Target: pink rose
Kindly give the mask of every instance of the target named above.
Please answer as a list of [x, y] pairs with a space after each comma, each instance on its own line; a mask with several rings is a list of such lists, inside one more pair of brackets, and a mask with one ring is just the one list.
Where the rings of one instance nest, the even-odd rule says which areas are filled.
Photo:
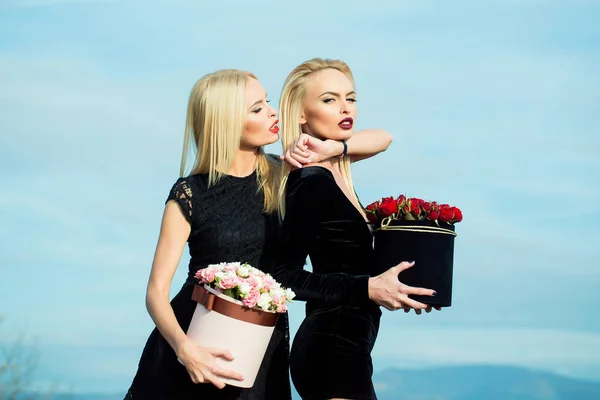
[[235, 275], [225, 275], [220, 281], [218, 284], [222, 289], [229, 289], [233, 288], [239, 284], [239, 278]]
[[251, 308], [255, 307], [260, 297], [260, 292], [257, 290], [251, 290], [242, 300], [243, 304], [248, 307]]
[[255, 291], [259, 292], [261, 288], [261, 283], [258, 278], [254, 275], [251, 275], [246, 281], [250, 286], [251, 287], [251, 291]]
[[274, 288], [277, 283], [273, 277], [266, 275], [263, 279], [263, 286], [266, 291], [270, 291], [273, 287]]
[[285, 303], [277, 303], [276, 306], [276, 312], [281, 313], [285, 313], [287, 310], [287, 304]]
[[238, 265], [236, 264], [226, 264], [223, 269], [224, 272], [233, 272], [237, 271], [238, 267]]
[[210, 283], [214, 281], [217, 270], [215, 267], [207, 267], [205, 268], [200, 270], [195, 274], [195, 278], [200, 280], [203, 283]]

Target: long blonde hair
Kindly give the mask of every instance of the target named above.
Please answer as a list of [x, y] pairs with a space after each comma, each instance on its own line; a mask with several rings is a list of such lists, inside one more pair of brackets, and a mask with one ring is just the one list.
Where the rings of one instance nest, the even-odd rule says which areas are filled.
[[[304, 62], [295, 68], [287, 77], [282, 90], [279, 107], [280, 130], [281, 132], [282, 144], [284, 151], [289, 148], [294, 140], [299, 138], [302, 133], [302, 128], [300, 122], [301, 113], [304, 107], [306, 92], [306, 84], [312, 74], [327, 69], [332, 69], [342, 72], [350, 81], [355, 89], [355, 82], [351, 71], [347, 64], [339, 60], [315, 58]], [[281, 176], [279, 190], [279, 214], [282, 219], [285, 212], [285, 198], [288, 175], [291, 170], [291, 165], [284, 163], [281, 169]], [[349, 157], [343, 157], [340, 161], [340, 171], [353, 199], [358, 202], [354, 189], [351, 176], [350, 161]]]
[[[185, 176], [187, 158], [191, 143], [196, 156], [190, 175], [207, 173], [209, 187], [217, 183], [229, 169], [239, 148], [244, 128], [245, 119], [247, 114], [246, 86], [249, 79], [258, 79], [250, 72], [231, 69], [226, 69], [205, 75], [196, 82], [191, 91], [188, 103], [182, 156], [180, 168], [180, 177]], [[265, 212], [275, 212], [278, 207], [279, 165], [277, 161], [266, 156], [261, 146], [258, 150], [257, 167], [257, 177], [260, 189], [264, 191], [264, 206]]]

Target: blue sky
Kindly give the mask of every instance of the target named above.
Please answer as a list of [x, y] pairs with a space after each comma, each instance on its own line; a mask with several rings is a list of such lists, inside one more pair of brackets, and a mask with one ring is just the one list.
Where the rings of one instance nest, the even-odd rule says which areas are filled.
[[[374, 354], [375, 368], [481, 363], [527, 366], [600, 381], [600, 261], [600, 135], [600, 27], [600, 2], [591, 0], [460, 1], [305, 1], [299, 4], [276, 1], [167, 2], [117, 1], [5, 0], [0, 3], [0, 311], [0, 342], [7, 343], [24, 333], [41, 353], [37, 384], [59, 383], [62, 389], [80, 391], [126, 391], [152, 323], [144, 307], [144, 294], [165, 198], [178, 173], [187, 95], [198, 77], [222, 67], [254, 71], [276, 105], [284, 78], [301, 61], [317, 56], [344, 59], [354, 71], [359, 97], [357, 127], [381, 127], [394, 134], [394, 143], [385, 154], [353, 166], [355, 184], [363, 203], [400, 193], [447, 202], [461, 207], [466, 220], [457, 226], [454, 306], [441, 312], [420, 316], [386, 312]], [[174, 294], [184, 280], [188, 258], [183, 258], [173, 286]], [[302, 303], [291, 308], [293, 331], [303, 316]], [[267, 149], [279, 154], [280, 143]]]

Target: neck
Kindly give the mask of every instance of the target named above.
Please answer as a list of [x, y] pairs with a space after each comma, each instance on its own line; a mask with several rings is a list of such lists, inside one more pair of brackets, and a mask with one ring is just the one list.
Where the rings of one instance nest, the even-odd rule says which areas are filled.
[[252, 149], [239, 149], [233, 159], [231, 166], [227, 172], [228, 175], [239, 177], [244, 177], [252, 174], [256, 167], [256, 162], [258, 154], [258, 148]]
[[310, 164], [311, 165], [319, 166], [324, 167], [332, 171], [333, 172], [341, 172], [340, 168], [339, 157], [333, 157], [319, 162]]

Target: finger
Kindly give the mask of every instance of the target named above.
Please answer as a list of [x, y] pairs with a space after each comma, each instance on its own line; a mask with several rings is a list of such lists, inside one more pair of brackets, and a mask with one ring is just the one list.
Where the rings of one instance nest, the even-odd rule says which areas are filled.
[[427, 305], [420, 302], [414, 300], [406, 296], [406, 297], [403, 301], [404, 305], [416, 310], [419, 309], [423, 309], [427, 307]]
[[311, 159], [308, 157], [302, 156], [295, 153], [291, 153], [291, 158], [295, 161], [300, 163], [307, 164], [311, 162]]
[[202, 374], [195, 371], [188, 371], [189, 374], [193, 383], [197, 384], [202, 383], [204, 383], [204, 377]]
[[430, 313], [432, 311], [432, 307], [430, 306], [429, 306], [425, 309], [426, 313]]
[[309, 151], [303, 146], [299, 145], [293, 148], [293, 153], [299, 155], [303, 157], [307, 157], [307, 159], [310, 155]]
[[234, 379], [235, 380], [242, 381], [244, 378], [242, 374], [236, 371], [231, 370], [218, 367], [213, 367], [214, 375], [219, 377], [222, 378]]
[[420, 309], [415, 309], [415, 313], [418, 315], [420, 315], [422, 312], [422, 310]]
[[208, 352], [215, 357], [217, 357], [225, 359], [229, 361], [231, 361], [235, 359], [235, 358], [231, 352], [225, 349], [219, 348], [207, 348]]
[[442, 309], [442, 307], [437, 306], [433, 308], [437, 309], [435, 310], [441, 311]]
[[391, 268], [388, 271], [392, 270], [395, 275], [396, 273], [396, 275], [405, 270], [413, 266], [416, 263], [413, 261], [410, 262], [404, 261]]
[[302, 168], [302, 164], [301, 164], [292, 157], [292, 153], [288, 150], [285, 154], [284, 158], [286, 162], [287, 162], [291, 165], [296, 167], [297, 168]]
[[415, 295], [434, 296], [437, 294], [434, 290], [422, 288], [419, 288], [406, 285], [403, 284], [403, 287], [401, 291], [406, 294]]
[[208, 382], [212, 383], [215, 386], [220, 389], [222, 389], [225, 387], [225, 383], [212, 373], [207, 373], [205, 376], [205, 381]]

